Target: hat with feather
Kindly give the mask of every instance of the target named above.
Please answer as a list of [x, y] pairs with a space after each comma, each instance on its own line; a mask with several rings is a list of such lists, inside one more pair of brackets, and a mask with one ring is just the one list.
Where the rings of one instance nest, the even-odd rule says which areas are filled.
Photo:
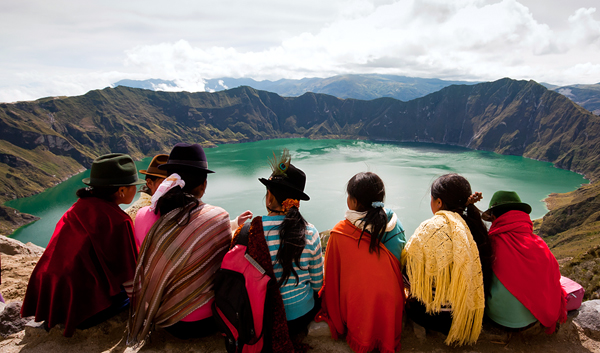
[[311, 199], [304, 191], [306, 180], [306, 176], [304, 172], [291, 164], [291, 157], [288, 150], [284, 149], [280, 157], [277, 157], [273, 152], [273, 158], [268, 160], [271, 166], [272, 173], [269, 179], [259, 178], [259, 181], [263, 184], [270, 190], [274, 189], [279, 191], [288, 196], [288, 198], [307, 201]]

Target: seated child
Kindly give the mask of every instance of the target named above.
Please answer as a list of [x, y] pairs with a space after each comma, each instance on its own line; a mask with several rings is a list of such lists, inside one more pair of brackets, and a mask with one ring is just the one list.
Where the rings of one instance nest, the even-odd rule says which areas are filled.
[[448, 334], [445, 344], [471, 344], [476, 342], [481, 331], [485, 305], [485, 286], [491, 272], [491, 245], [479, 211], [473, 204], [481, 199], [481, 193], [473, 194], [469, 182], [463, 177], [457, 174], [446, 174], [435, 180], [431, 187], [431, 209], [434, 216], [422, 222], [405, 246], [402, 258], [410, 285], [410, 297], [408, 301], [406, 311], [411, 320], [428, 329]]
[[[138, 200], [128, 207], [125, 211], [135, 223], [136, 216], [139, 210], [144, 207], [151, 205], [151, 199], [161, 183], [167, 176], [166, 170], [158, 169], [159, 166], [166, 163], [169, 156], [166, 154], [159, 154], [154, 157], [147, 169], [138, 172], [145, 175], [145, 185], [139, 190], [140, 196]], [[136, 244], [139, 249], [140, 244]]]
[[488, 210], [484, 212], [484, 219], [492, 222], [489, 234], [495, 255], [495, 260], [492, 265], [493, 273], [490, 292], [487, 296], [485, 312], [488, 317], [500, 325], [511, 328], [523, 328], [539, 320], [549, 333], [554, 331], [556, 322], [566, 320], [564, 293], [560, 283], [561, 276], [558, 263], [546, 244], [539, 236], [533, 234], [532, 223], [528, 214], [531, 212], [531, 206], [522, 202], [516, 192], [508, 191], [498, 191], [492, 197]]
[[346, 213], [346, 219], [341, 221], [332, 229], [325, 254], [325, 274], [323, 288], [320, 293], [322, 306], [316, 320], [328, 322], [333, 339], [345, 334], [347, 342], [354, 351], [361, 352], [371, 351], [376, 349], [380, 352], [397, 352], [400, 348], [400, 339], [404, 301], [404, 292], [399, 257], [405, 242], [403, 229], [394, 212], [384, 208], [385, 187], [382, 180], [375, 173], [359, 173], [350, 179], [347, 186], [347, 201], [349, 209]]
[[49, 243], [31, 275], [21, 310], [22, 317], [35, 316], [35, 321], [44, 321], [47, 329], [59, 324], [65, 324], [64, 336], [71, 337], [76, 329], [86, 329], [102, 322], [122, 311], [130, 304], [124, 289], [131, 289], [131, 281], [134, 277], [138, 253], [135, 246], [133, 224], [130, 218], [118, 205], [131, 203], [136, 193], [136, 185], [144, 184], [144, 180], [138, 180], [137, 171], [134, 163], [130, 156], [122, 154], [108, 154], [95, 159], [91, 167], [90, 177], [82, 180], [88, 187], [77, 190], [78, 200], [59, 220]]

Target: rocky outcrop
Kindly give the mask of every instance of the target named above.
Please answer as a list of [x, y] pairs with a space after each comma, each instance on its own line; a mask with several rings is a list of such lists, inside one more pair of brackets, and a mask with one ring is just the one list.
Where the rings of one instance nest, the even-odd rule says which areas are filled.
[[30, 242], [24, 244], [17, 240], [0, 235], [0, 253], [8, 255], [18, 255], [41, 256], [45, 249]]
[[0, 233], [11, 234], [19, 227], [35, 221], [40, 219], [38, 217], [24, 213], [21, 213], [16, 210], [12, 208], [0, 205]]
[[0, 336], [5, 337], [21, 331], [23, 330], [25, 326], [32, 318], [20, 318], [20, 312], [22, 303], [19, 301], [15, 301], [6, 305], [2, 311], [0, 311]]
[[574, 323], [584, 331], [587, 336], [591, 338], [600, 340], [600, 300], [591, 300], [582, 303], [581, 307], [579, 308], [576, 316], [573, 320]]

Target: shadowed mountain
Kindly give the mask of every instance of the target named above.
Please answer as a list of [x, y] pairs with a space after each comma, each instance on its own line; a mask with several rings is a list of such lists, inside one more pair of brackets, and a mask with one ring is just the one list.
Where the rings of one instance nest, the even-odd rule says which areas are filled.
[[137, 158], [168, 150], [178, 141], [194, 141], [209, 146], [216, 143], [242, 142], [273, 138], [297, 136], [312, 138], [355, 138], [396, 141], [418, 141], [456, 145], [554, 162], [558, 167], [583, 173], [595, 180], [600, 174], [600, 130], [599, 119], [562, 96], [532, 81], [501, 80], [474, 85], [451, 86], [421, 98], [406, 102], [388, 98], [365, 101], [312, 93], [292, 98], [244, 87], [213, 93], [162, 92], [122, 87], [91, 91], [83, 96], [63, 98], [46, 98], [35, 101], [0, 105], [0, 131], [2, 151], [0, 158], [1, 197], [5, 199], [26, 196], [39, 191], [90, 165], [94, 157], [107, 152], [125, 152]]
[[[504, 79], [493, 82], [446, 87], [424, 97], [405, 102], [391, 98], [381, 98], [373, 100], [341, 99], [330, 95], [309, 93], [293, 98], [245, 87], [212, 93], [162, 92], [121, 86], [92, 91], [82, 96], [62, 98], [46, 98], [31, 102], [0, 104], [0, 199], [5, 200], [37, 193], [88, 167], [96, 156], [111, 152], [125, 152], [137, 158], [168, 151], [177, 141], [196, 142], [208, 146], [221, 143], [232, 143], [286, 137], [369, 139], [389, 141], [417, 141], [455, 145], [553, 162], [558, 167], [582, 173], [594, 181], [600, 177], [600, 119], [562, 95], [535, 82]], [[550, 208], [541, 225], [541, 234], [547, 236], [554, 252], [566, 251], [564, 256], [573, 257], [585, 247], [600, 243], [600, 222], [595, 205], [600, 198], [600, 187], [595, 183], [583, 187]], [[14, 216], [16, 211], [3, 207], [0, 232], [11, 233], [19, 223]]]

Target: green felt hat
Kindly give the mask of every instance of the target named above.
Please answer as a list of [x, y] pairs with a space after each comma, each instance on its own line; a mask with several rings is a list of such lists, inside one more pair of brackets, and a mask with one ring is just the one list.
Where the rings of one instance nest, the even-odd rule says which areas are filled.
[[85, 178], [82, 180], [84, 184], [91, 186], [127, 186], [145, 184], [145, 181], [138, 178], [137, 169], [132, 159], [129, 155], [118, 153], [114, 153], [101, 156], [97, 158], [93, 161], [89, 178]]
[[530, 214], [532, 210], [531, 206], [529, 204], [523, 203], [517, 193], [513, 191], [496, 191], [490, 201], [489, 208], [484, 213], [485, 216], [490, 216], [493, 209], [494, 210], [504, 211], [513, 210], [519, 210]]

